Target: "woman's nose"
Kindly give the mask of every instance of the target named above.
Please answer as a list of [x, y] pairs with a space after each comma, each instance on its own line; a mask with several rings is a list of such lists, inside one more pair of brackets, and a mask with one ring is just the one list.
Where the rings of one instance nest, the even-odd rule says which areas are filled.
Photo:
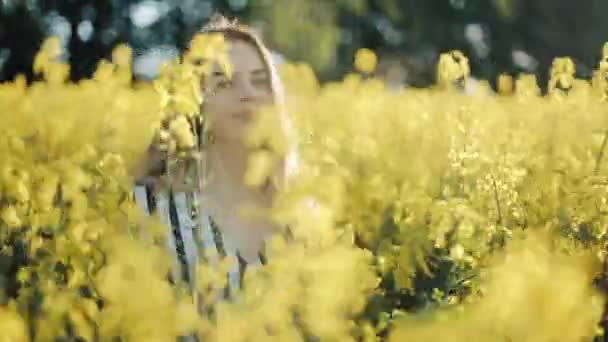
[[255, 89], [251, 83], [252, 82], [244, 81], [241, 86], [240, 93], [240, 101], [243, 102], [255, 102], [258, 100], [259, 96]]

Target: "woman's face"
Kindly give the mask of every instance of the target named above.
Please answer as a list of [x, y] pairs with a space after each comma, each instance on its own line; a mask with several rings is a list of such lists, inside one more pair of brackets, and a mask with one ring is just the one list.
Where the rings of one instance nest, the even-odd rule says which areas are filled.
[[219, 66], [215, 66], [211, 76], [207, 78], [204, 86], [206, 95], [204, 106], [204, 110], [209, 120], [209, 124], [215, 139], [221, 140], [242, 141], [246, 136], [248, 128], [253, 121], [256, 111], [262, 106], [272, 104], [273, 96], [271, 87], [270, 76], [260, 55], [252, 43], [241, 40], [230, 40], [229, 58], [234, 71], [231, 79], [224, 74]]

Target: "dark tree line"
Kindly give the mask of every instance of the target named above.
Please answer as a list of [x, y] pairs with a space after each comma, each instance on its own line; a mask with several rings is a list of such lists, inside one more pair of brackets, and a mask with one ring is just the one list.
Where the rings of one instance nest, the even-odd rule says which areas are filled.
[[[108, 57], [114, 45], [128, 42], [134, 49], [136, 56], [156, 46], [169, 46], [180, 52], [191, 37], [215, 11], [237, 17], [248, 23], [254, 23], [263, 29], [264, 34], [271, 47], [293, 60], [312, 61], [316, 50], [331, 49], [334, 53], [329, 63], [316, 66], [321, 79], [337, 79], [351, 68], [353, 54], [360, 46], [376, 49], [384, 60], [392, 60], [403, 68], [407, 75], [406, 82], [415, 86], [425, 86], [434, 81], [434, 67], [439, 53], [453, 49], [463, 50], [470, 58], [474, 76], [492, 81], [501, 73], [534, 72], [545, 82], [548, 68], [553, 58], [565, 55], [572, 56], [577, 63], [579, 77], [589, 77], [599, 56], [602, 44], [608, 40], [608, 25], [604, 17], [608, 10], [608, 2], [601, 0], [469, 0], [290, 0], [99, 0], [9, 0], [0, 3], [0, 80], [9, 80], [22, 73], [32, 78], [31, 64], [41, 41], [53, 31], [53, 22], [50, 18], [59, 16], [68, 23], [71, 33], [65, 42], [72, 68], [71, 79], [77, 80], [91, 75], [100, 58]], [[292, 27], [273, 27], [276, 17], [271, 14], [281, 4], [291, 6], [312, 6], [312, 10], [301, 18], [294, 18]], [[326, 20], [322, 23], [335, 27], [339, 34], [335, 41], [318, 42], [306, 36], [309, 31], [296, 27], [312, 20]], [[164, 8], [156, 21], [144, 27], [138, 26], [133, 22], [132, 10], [143, 3], [151, 4]], [[78, 34], [82, 21], [88, 21], [93, 31], [85, 41]], [[282, 30], [292, 34], [290, 48], [277, 37]], [[531, 64], [522, 66], [522, 57]]]

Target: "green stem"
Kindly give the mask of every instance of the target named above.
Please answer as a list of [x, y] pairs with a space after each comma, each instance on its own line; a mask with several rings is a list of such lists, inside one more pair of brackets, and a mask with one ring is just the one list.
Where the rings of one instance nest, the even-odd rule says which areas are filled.
[[608, 144], [608, 130], [604, 132], [603, 140], [601, 145], [600, 150], [596, 159], [595, 169], [594, 170], [594, 174], [597, 175], [600, 169], [601, 162], [603, 158], [606, 145]]

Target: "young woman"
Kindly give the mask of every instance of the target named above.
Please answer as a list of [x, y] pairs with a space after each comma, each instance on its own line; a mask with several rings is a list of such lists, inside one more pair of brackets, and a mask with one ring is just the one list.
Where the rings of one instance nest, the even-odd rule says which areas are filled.
[[[253, 150], [245, 144], [245, 140], [251, 128], [258, 110], [265, 106], [274, 106], [281, 123], [281, 131], [276, 133], [291, 136], [291, 123], [283, 108], [283, 91], [276, 69], [269, 52], [255, 35], [246, 28], [221, 17], [216, 17], [204, 28], [203, 33], [222, 33], [229, 45], [229, 58], [233, 68], [233, 74], [229, 79], [217, 65], [201, 86], [205, 95], [202, 111], [206, 117], [205, 130], [211, 138], [200, 146], [204, 163], [200, 166], [201, 186], [196, 193], [193, 189], [165, 194], [156, 193], [150, 186], [137, 185], [135, 191], [135, 199], [150, 213], [157, 211], [161, 219], [173, 227], [169, 248], [177, 250], [175, 255], [182, 267], [181, 272], [175, 271], [173, 276], [183, 278], [192, 284], [194, 280], [198, 253], [201, 248], [218, 249], [223, 254], [236, 257], [241, 267], [230, 272], [230, 288], [239, 287], [239, 279], [244, 267], [258, 264], [263, 260], [262, 251], [265, 240], [279, 229], [272, 224], [266, 215], [244, 215], [242, 209], [247, 208], [259, 213], [269, 210], [275, 193], [288, 174], [295, 169], [295, 153], [290, 153], [281, 161], [275, 177], [260, 187], [253, 188], [243, 184], [249, 158]], [[158, 154], [150, 153], [145, 169], [158, 170], [161, 159]], [[197, 212], [199, 230], [193, 229], [196, 225], [191, 214], [192, 205]]]

